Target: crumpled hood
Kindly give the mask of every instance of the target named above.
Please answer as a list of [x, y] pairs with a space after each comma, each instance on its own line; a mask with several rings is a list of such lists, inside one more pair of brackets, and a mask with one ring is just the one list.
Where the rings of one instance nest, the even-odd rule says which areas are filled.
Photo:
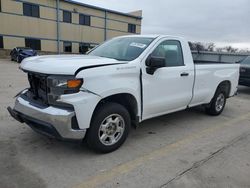
[[71, 75], [74, 75], [76, 71], [80, 68], [97, 65], [115, 64], [123, 63], [114, 59], [100, 57], [96, 56], [82, 55], [47, 55], [45, 56], [40, 56], [30, 57], [23, 60], [20, 66], [20, 68], [24, 70], [24, 71], [28, 71], [47, 74]]

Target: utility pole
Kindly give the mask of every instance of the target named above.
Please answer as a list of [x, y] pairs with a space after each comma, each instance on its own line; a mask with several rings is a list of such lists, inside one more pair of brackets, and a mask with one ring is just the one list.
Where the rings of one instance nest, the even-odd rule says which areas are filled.
[[59, 19], [60, 15], [59, 17], [60, 13], [59, 11], [60, 9], [59, 10], [60, 3], [59, 5], [59, 0], [56, 0], [56, 7], [57, 15], [56, 13], [57, 17], [57, 53], [60, 54], [60, 19], [59, 21], [60, 17]]
[[108, 40], [107, 39], [107, 12], [105, 9], [105, 18], [104, 22], [105, 20], [104, 25], [104, 41]]

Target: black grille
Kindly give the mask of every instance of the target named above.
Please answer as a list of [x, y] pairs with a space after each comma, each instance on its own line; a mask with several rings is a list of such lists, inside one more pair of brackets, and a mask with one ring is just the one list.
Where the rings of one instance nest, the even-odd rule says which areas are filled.
[[48, 100], [47, 95], [48, 91], [47, 84], [47, 75], [38, 74], [32, 73], [28, 73], [28, 78], [30, 85], [30, 91], [33, 95], [33, 98], [36, 100], [41, 100], [43, 103], [48, 104]]
[[51, 106], [49, 105], [67, 108], [72, 108], [72, 105], [61, 102], [56, 102], [59, 97], [59, 96], [65, 94], [70, 93], [67, 88], [63, 88], [57, 87], [53, 85], [53, 80], [60, 78], [62, 79], [66, 77], [64, 76], [55, 76], [42, 74], [34, 73], [28, 73], [28, 78], [30, 85], [29, 93], [25, 95], [27, 95], [27, 97], [31, 98], [37, 102], [46, 106]]

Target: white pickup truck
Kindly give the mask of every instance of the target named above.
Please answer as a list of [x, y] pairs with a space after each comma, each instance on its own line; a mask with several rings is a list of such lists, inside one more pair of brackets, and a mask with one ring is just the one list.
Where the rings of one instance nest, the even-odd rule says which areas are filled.
[[199, 105], [203, 105], [207, 113], [213, 115], [218, 115], [223, 111], [228, 97], [234, 96], [237, 90], [239, 75], [239, 65], [227, 63], [194, 62], [191, 53], [188, 42], [182, 38], [170, 36], [154, 35], [119, 36], [106, 42], [91, 51], [86, 55], [57, 55], [30, 57], [22, 61], [20, 67], [27, 75], [31, 87], [22, 91], [17, 96], [14, 108], [8, 107], [10, 114], [17, 120], [25, 123], [38, 132], [61, 139], [85, 139], [89, 147], [100, 152], [111, 152], [121, 146], [127, 138], [131, 125], [137, 125], [144, 120], [166, 114], [182, 110]]

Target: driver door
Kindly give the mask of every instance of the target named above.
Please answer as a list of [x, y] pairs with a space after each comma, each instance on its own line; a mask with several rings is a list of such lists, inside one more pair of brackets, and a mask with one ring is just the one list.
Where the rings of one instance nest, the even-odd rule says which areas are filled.
[[[163, 40], [154, 48], [150, 56], [165, 58], [165, 67], [162, 67], [156, 70], [152, 75], [147, 73], [146, 68], [148, 67], [143, 68], [142, 73], [143, 109], [143, 119], [146, 119], [186, 108], [190, 101], [192, 97], [192, 90], [194, 78], [193, 71], [189, 66], [185, 64], [183, 55], [181, 42], [177, 40]], [[143, 63], [145, 64], [145, 60]]]

